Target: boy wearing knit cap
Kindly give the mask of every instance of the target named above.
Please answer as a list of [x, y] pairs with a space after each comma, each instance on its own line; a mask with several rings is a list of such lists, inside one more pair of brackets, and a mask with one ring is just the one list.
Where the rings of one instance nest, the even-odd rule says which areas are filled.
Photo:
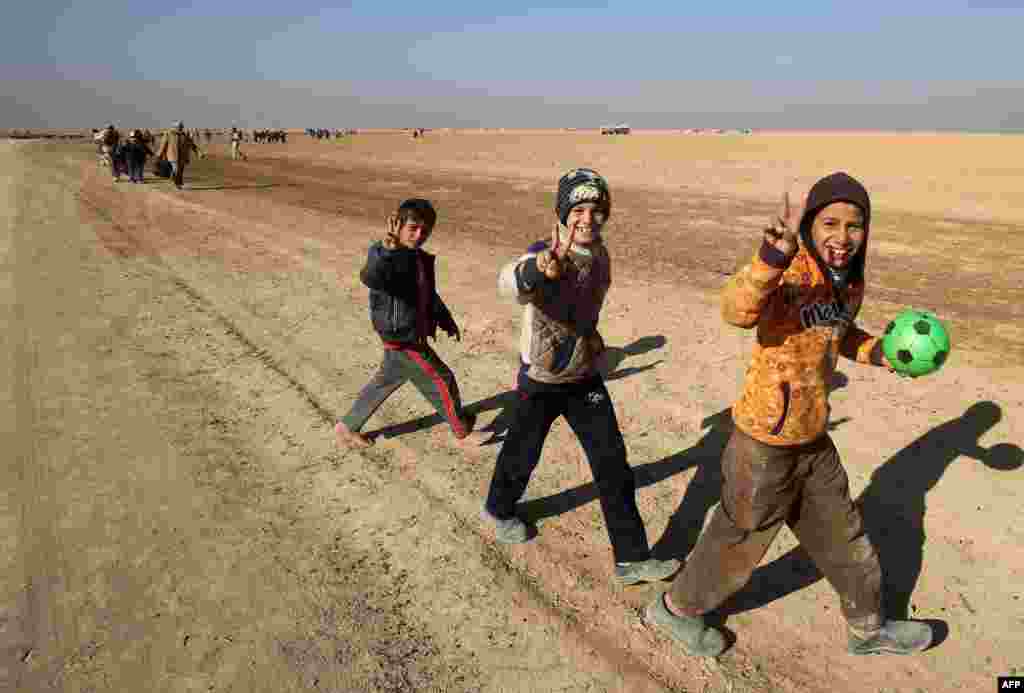
[[679, 569], [679, 562], [652, 560], [644, 526], [635, 501], [635, 482], [611, 399], [596, 365], [605, 345], [597, 329], [599, 314], [611, 282], [610, 259], [600, 234], [611, 212], [610, 192], [604, 179], [593, 170], [581, 168], [568, 171], [558, 182], [555, 225], [550, 243], [538, 242], [529, 247], [526, 254], [503, 268], [498, 279], [500, 292], [524, 306], [518, 385], [520, 400], [498, 458], [482, 517], [495, 525], [498, 542], [521, 543], [529, 538], [528, 527], [515, 513], [515, 505], [525, 491], [553, 422], [563, 415], [582, 444], [596, 481], [616, 564], [615, 581], [625, 585], [668, 578]]
[[882, 609], [880, 560], [864, 529], [860, 510], [850, 498], [848, 479], [828, 430], [828, 384], [840, 354], [863, 364], [888, 367], [879, 340], [854, 325], [865, 291], [864, 268], [871, 211], [868, 193], [859, 182], [842, 172], [822, 178], [811, 188], [804, 208], [790, 207], [787, 194], [779, 217], [765, 230], [762, 244], [750, 263], [729, 280], [722, 293], [722, 315], [727, 323], [758, 331], [741, 396], [732, 409], [734, 430], [722, 456], [722, 498], [672, 587], [647, 607], [648, 620], [664, 629], [692, 655], [716, 656], [726, 648], [721, 632], [706, 625], [704, 617], [745, 584], [785, 522], [837, 592], [848, 632], [848, 651], [853, 654], [911, 654], [928, 648], [933, 636], [927, 623], [886, 619]]
[[147, 156], [153, 156], [153, 152], [141, 138], [137, 130], [132, 130], [129, 134], [128, 140], [122, 147], [122, 152], [127, 165], [129, 177], [132, 183], [140, 183], [144, 182], [144, 167]]
[[370, 447], [374, 441], [359, 431], [382, 403], [406, 382], [411, 381], [451, 427], [453, 435], [460, 446], [477, 446], [489, 436], [473, 431], [474, 417], [464, 414], [456, 380], [450, 369], [426, 341], [435, 337], [438, 326], [458, 342], [462, 336], [449, 310], [437, 292], [435, 278], [435, 256], [422, 250], [436, 223], [436, 212], [429, 200], [413, 198], [400, 203], [396, 213], [387, 218], [384, 239], [371, 244], [366, 264], [360, 274], [361, 281], [370, 289], [369, 304], [372, 325], [383, 341], [384, 355], [379, 370], [361, 392], [350, 410], [335, 426], [337, 441], [344, 446], [362, 448]]

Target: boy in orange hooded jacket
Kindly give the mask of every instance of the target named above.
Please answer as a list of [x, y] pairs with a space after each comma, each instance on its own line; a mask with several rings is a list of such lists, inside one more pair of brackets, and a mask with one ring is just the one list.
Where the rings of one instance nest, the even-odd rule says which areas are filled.
[[785, 521], [838, 594], [848, 629], [848, 650], [854, 654], [908, 654], [924, 650], [933, 640], [928, 623], [886, 619], [882, 610], [880, 562], [865, 531], [860, 511], [850, 497], [848, 479], [828, 430], [828, 384], [840, 354], [863, 364], [889, 367], [878, 340], [853, 324], [864, 297], [864, 265], [870, 218], [869, 194], [859, 182], [842, 172], [822, 178], [811, 188], [804, 208], [791, 209], [787, 194], [781, 215], [765, 232], [763, 243], [751, 262], [729, 280], [722, 294], [722, 317], [731, 324], [758, 331], [742, 394], [732, 411], [735, 427], [722, 458], [723, 484], [720, 503], [671, 589], [647, 607], [648, 620], [666, 629], [691, 655], [716, 656], [725, 649], [725, 638], [702, 618], [746, 583]]

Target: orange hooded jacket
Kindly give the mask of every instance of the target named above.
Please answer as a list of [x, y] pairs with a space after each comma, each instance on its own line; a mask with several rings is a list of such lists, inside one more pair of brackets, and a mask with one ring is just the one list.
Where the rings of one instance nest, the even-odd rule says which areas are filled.
[[786, 446], [811, 442], [826, 432], [829, 417], [828, 386], [840, 354], [859, 363], [882, 365], [871, 357], [880, 341], [853, 324], [862, 304], [865, 288], [863, 268], [867, 247], [867, 237], [852, 262], [845, 288], [834, 286], [832, 276], [824, 272], [814, 251], [811, 230], [816, 213], [832, 202], [844, 201], [856, 203], [864, 212], [864, 228], [867, 233], [870, 221], [870, 200], [862, 185], [842, 171], [822, 179], [812, 188], [800, 226], [800, 248], [791, 261], [768, 243], [764, 243], [751, 262], [727, 282], [722, 295], [722, 315], [726, 322], [743, 328], [757, 328], [757, 336], [742, 393], [733, 408], [734, 424], [742, 431], [767, 445]]
[[825, 276], [806, 247], [803, 244], [788, 267], [773, 266], [763, 257], [771, 253], [759, 252], [748, 265], [730, 279], [722, 294], [722, 315], [726, 322], [744, 328], [757, 328], [757, 336], [741, 396], [733, 408], [733, 419], [738, 428], [755, 439], [773, 446], [797, 445], [813, 441], [825, 432], [829, 418], [828, 387], [839, 354], [862, 363], [870, 363], [870, 354], [879, 340], [852, 324], [863, 302], [864, 281], [848, 286], [842, 305], [837, 301], [831, 280]]

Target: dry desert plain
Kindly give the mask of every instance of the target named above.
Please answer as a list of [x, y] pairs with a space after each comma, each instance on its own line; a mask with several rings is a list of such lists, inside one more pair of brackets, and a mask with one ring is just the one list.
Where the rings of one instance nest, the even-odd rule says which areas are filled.
[[[432, 131], [417, 141], [402, 133], [368, 133], [325, 143], [294, 134], [287, 145], [248, 145], [249, 162], [231, 162], [222, 140], [188, 172], [182, 193], [162, 180], [114, 184], [87, 143], [13, 141], [0, 146], [0, 323], [3, 327], [0, 411], [5, 461], [0, 493], [0, 689], [20, 691], [912, 691], [991, 691], [997, 675], [1024, 672], [1024, 262], [1024, 136], [822, 133], [703, 136], [640, 132], [621, 138], [588, 133]], [[863, 179], [874, 198], [866, 304], [859, 322], [876, 333], [905, 305], [933, 310], [948, 324], [955, 348], [941, 373], [914, 381], [845, 361], [836, 376], [831, 427], [884, 565], [890, 613], [934, 620], [940, 643], [919, 657], [848, 656], [836, 597], [785, 530], [745, 589], [714, 615], [736, 642], [719, 660], [692, 659], [642, 621], [643, 606], [664, 586], [612, 589], [610, 551], [587, 463], [565, 422], [557, 422], [521, 509], [540, 529], [535, 541], [515, 547], [497, 545], [477, 514], [511, 411], [519, 309], [496, 295], [497, 268], [551, 229], [554, 182], [562, 171], [581, 164], [598, 168], [613, 185], [614, 210], [607, 234], [615, 280], [600, 323], [610, 349], [608, 379], [637, 479], [640, 504], [657, 555], [686, 557], [718, 496], [720, 454], [754, 334], [722, 324], [715, 295], [727, 276], [750, 257], [789, 177], [804, 185], [838, 168]], [[457, 374], [465, 402], [495, 437], [468, 454], [452, 446], [446, 427], [412, 388], [402, 388], [369, 422], [376, 446], [360, 452], [337, 449], [331, 429], [380, 360], [358, 271], [387, 214], [401, 197], [433, 198], [441, 218], [427, 249], [438, 254], [439, 289], [463, 329], [459, 344], [442, 337], [436, 347]]]

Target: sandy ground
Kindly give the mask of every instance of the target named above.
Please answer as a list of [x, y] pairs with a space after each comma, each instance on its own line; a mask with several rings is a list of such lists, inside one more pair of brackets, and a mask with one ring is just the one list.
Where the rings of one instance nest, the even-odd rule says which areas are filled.
[[[430, 135], [420, 142], [397, 134], [248, 147], [250, 162], [226, 162], [222, 146], [188, 173], [191, 188], [178, 194], [164, 181], [113, 185], [86, 144], [0, 144], [0, 271], [4, 369], [0, 421], [9, 461], [0, 491], [4, 546], [0, 585], [0, 688], [21, 691], [973, 691], [990, 689], [998, 674], [1024, 673], [1023, 469], [1024, 330], [1019, 179], [1024, 138], [812, 136], [629, 139], [570, 134]], [[715, 615], [736, 641], [719, 660], [690, 659], [642, 621], [642, 608], [661, 588], [612, 589], [611, 556], [586, 461], [565, 423], [557, 422], [521, 511], [539, 526], [538, 539], [518, 547], [498, 546], [476, 515], [508, 422], [519, 312], [495, 294], [496, 268], [550, 228], [553, 183], [561, 169], [584, 163], [599, 167], [614, 184], [615, 213], [608, 235], [616, 277], [601, 323], [615, 368], [609, 377], [651, 541], [659, 555], [685, 557], [718, 493], [720, 456], [752, 337], [719, 319], [715, 290], [755, 249], [759, 226], [789, 175], [807, 179], [843, 167], [878, 189], [863, 326], [876, 331], [905, 304], [936, 310], [952, 327], [954, 355], [939, 375], [911, 382], [846, 362], [833, 395], [833, 431], [885, 567], [890, 612], [934, 621], [941, 643], [913, 659], [846, 656], [837, 600], [785, 530], [747, 587]], [[436, 347], [458, 376], [464, 399], [495, 434], [490, 444], [463, 454], [412, 387], [400, 390], [369, 423], [378, 444], [368, 452], [336, 450], [331, 429], [381, 358], [357, 272], [384, 216], [401, 197], [415, 194], [436, 200], [442, 219], [428, 249], [438, 254], [440, 288], [465, 337]], [[948, 147], [951, 163], [923, 154]]]

